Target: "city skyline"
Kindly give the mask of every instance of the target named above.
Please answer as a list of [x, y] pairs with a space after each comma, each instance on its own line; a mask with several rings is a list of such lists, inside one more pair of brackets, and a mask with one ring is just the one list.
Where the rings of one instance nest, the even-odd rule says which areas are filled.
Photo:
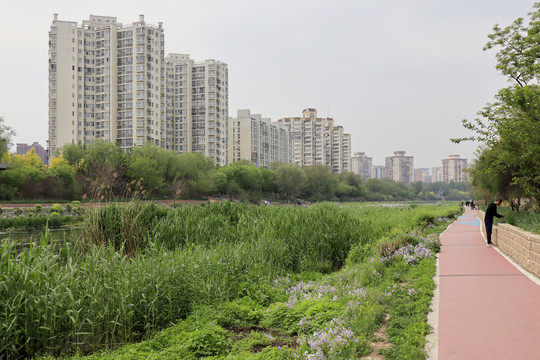
[[[0, 5], [4, 14], [10, 14], [1, 25], [4, 32], [17, 27], [17, 36], [3, 38], [5, 55], [0, 61], [3, 83], [0, 116], [18, 132], [12, 143], [46, 142], [47, 134], [47, 33], [53, 13], [58, 13], [61, 20], [84, 19], [90, 14], [118, 17], [120, 22], [128, 23], [143, 13], [150, 24], [164, 23], [167, 50], [192, 54], [193, 58], [216, 59], [228, 63], [230, 88], [229, 115], [246, 107], [275, 121], [304, 108], [318, 108], [322, 117], [332, 117], [352, 135], [352, 152], [364, 152], [373, 157], [373, 164], [383, 164], [386, 157], [398, 148], [413, 156], [417, 167], [433, 167], [449, 154], [458, 153], [472, 161], [477, 144], [452, 144], [448, 138], [470, 135], [461, 125], [461, 118], [473, 119], [486, 103], [492, 101], [496, 91], [508, 84], [495, 70], [495, 51], [481, 52], [494, 23], [505, 26], [532, 9], [532, 1], [517, 1], [505, 4], [480, 1], [473, 4], [463, 1], [441, 4], [422, 1], [406, 4], [395, 1], [383, 5], [365, 1], [333, 3], [322, 1], [308, 1], [266, 3], [239, 1], [223, 3], [216, 1], [189, 3], [156, 2], [153, 7], [135, 0], [131, 6], [101, 1], [79, 4], [57, 2], [55, 6], [35, 1], [30, 6], [19, 4]], [[304, 26], [304, 22], [311, 22], [314, 26]]]

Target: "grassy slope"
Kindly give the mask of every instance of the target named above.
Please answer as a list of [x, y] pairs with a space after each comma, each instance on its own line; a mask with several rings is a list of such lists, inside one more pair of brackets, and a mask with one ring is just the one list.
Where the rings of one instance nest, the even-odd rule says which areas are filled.
[[[171, 359], [284, 359], [293, 358], [293, 352], [308, 358], [321, 358], [325, 356], [338, 359], [358, 358], [371, 352], [371, 343], [375, 340], [374, 333], [385, 321], [386, 315], [390, 315], [388, 330], [389, 340], [393, 346], [383, 351], [386, 357], [392, 359], [424, 359], [423, 347], [425, 336], [429, 330], [426, 320], [434, 286], [432, 279], [435, 271], [434, 257], [423, 251], [423, 245], [402, 247], [403, 256], [391, 255], [392, 244], [399, 246], [404, 244], [403, 227], [399, 229], [399, 219], [390, 236], [382, 240], [385, 245], [364, 244], [353, 247], [347, 260], [347, 264], [342, 270], [326, 275], [314, 271], [276, 278], [272, 287], [267, 285], [246, 289], [244, 296], [218, 305], [198, 305], [187, 318], [171, 328], [160, 332], [148, 341], [122, 347], [110, 353], [101, 353], [90, 357], [97, 359], [134, 359], [138, 358]], [[425, 242], [433, 249], [437, 250], [437, 244], [427, 238], [408, 238], [408, 243]], [[365, 212], [358, 210], [356, 216], [367, 216]], [[445, 226], [431, 230], [436, 233], [443, 230]], [[388, 255], [381, 260], [380, 253], [384, 251]]]

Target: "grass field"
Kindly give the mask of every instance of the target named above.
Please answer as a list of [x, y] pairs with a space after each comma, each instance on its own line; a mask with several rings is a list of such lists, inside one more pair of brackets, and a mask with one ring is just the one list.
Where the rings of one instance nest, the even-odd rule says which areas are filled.
[[271, 207], [221, 203], [172, 209], [152, 204], [131, 203], [98, 208], [86, 215], [81, 240], [67, 243], [60, 251], [47, 243], [46, 238], [23, 252], [15, 252], [13, 243], [3, 242], [0, 247], [0, 301], [5, 309], [0, 315], [0, 357], [7, 358], [82, 355], [106, 349], [117, 349], [111, 352], [95, 354], [94, 358], [129, 359], [133, 358], [230, 359], [334, 358], [339, 359], [356, 358], [373, 352], [376, 330], [387, 325], [387, 349], [382, 350], [387, 358], [422, 358], [425, 335], [429, 330], [425, 322], [433, 288], [434, 254], [438, 247], [436, 237], [423, 234], [409, 235], [457, 213], [458, 206], [356, 207], [343, 208], [327, 204], [305, 207]]

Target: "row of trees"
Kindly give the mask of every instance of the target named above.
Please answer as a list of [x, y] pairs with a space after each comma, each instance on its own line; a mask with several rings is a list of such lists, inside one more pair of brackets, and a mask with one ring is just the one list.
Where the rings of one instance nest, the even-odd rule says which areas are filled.
[[477, 194], [487, 200], [491, 200], [494, 196], [502, 196], [510, 200], [513, 208], [519, 208], [522, 199], [526, 198], [540, 205], [540, 36], [540, 3], [535, 3], [527, 25], [521, 17], [514, 21], [512, 25], [505, 28], [495, 25], [484, 50], [498, 47], [496, 68], [507, 76], [512, 85], [499, 91], [495, 96], [495, 101], [485, 106], [479, 113], [480, 117], [473, 121], [463, 120], [464, 127], [473, 131], [477, 134], [467, 138], [452, 139], [456, 142], [467, 141], [479, 141], [482, 145], [476, 164], [471, 171], [472, 183]]
[[104, 200], [115, 198], [150, 197], [155, 198], [199, 198], [220, 195], [236, 199], [256, 201], [264, 198], [290, 200], [300, 198], [312, 201], [327, 200], [411, 200], [415, 199], [434, 200], [444, 198], [454, 200], [471, 198], [466, 184], [432, 184], [414, 183], [410, 186], [389, 180], [370, 179], [365, 180], [350, 172], [333, 174], [323, 164], [301, 168], [293, 164], [275, 163], [269, 169], [259, 168], [244, 160], [224, 167], [214, 166], [212, 160], [199, 153], [174, 153], [149, 143], [125, 153], [115, 144], [103, 141], [95, 141], [86, 146], [74, 144], [64, 146], [48, 167], [43, 165], [37, 156], [32, 152], [22, 156], [10, 154], [3, 155], [10, 168], [0, 173], [0, 200], [21, 199], [61, 198], [70, 200], [85, 198]]

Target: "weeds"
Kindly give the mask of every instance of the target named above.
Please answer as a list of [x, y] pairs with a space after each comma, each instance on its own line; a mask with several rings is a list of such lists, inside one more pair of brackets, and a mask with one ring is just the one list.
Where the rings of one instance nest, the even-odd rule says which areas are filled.
[[[319, 343], [323, 353], [334, 354], [340, 358], [353, 358], [370, 352], [369, 339], [380, 324], [391, 301], [405, 290], [392, 287], [395, 282], [408, 280], [408, 270], [433, 259], [426, 257], [408, 265], [398, 258], [386, 263], [378, 259], [377, 246], [380, 239], [416, 229], [423, 220], [415, 216], [426, 209], [393, 209], [383, 208], [341, 209], [335, 206], [319, 205], [308, 208], [251, 207], [229, 203], [166, 209], [156, 205], [135, 203], [122, 206], [116, 204], [91, 211], [86, 215], [85, 251], [81, 253], [75, 243], [67, 243], [60, 251], [43, 241], [18, 254], [10, 242], [0, 243], [0, 302], [5, 310], [0, 313], [0, 356], [6, 358], [35, 357], [40, 354], [61, 355], [78, 353], [85, 354], [148, 338], [158, 330], [177, 324], [145, 342], [124, 347], [113, 353], [99, 354], [95, 358], [171, 358], [194, 359], [206, 356], [233, 359], [291, 359], [294, 353], [312, 356], [319, 351], [309, 343]], [[261, 328], [275, 339], [271, 344], [286, 343], [286, 348], [262, 348], [265, 339], [253, 335], [258, 353], [248, 352], [247, 345], [231, 355], [233, 328]], [[430, 211], [446, 217], [451, 208], [436, 208]], [[349, 336], [353, 331], [355, 341], [339, 342], [337, 336]], [[333, 342], [320, 342], [322, 334], [335, 337]], [[296, 343], [292, 337], [304, 339]], [[420, 295], [419, 286], [412, 285]]]

